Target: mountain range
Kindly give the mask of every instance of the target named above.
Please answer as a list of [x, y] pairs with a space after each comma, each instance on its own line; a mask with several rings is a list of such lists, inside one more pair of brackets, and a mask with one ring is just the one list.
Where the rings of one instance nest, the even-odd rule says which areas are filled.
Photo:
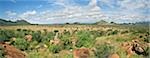
[[0, 25], [30, 25], [30, 23], [24, 20], [11, 21], [9, 19], [9, 21], [4, 19], [0, 19]]

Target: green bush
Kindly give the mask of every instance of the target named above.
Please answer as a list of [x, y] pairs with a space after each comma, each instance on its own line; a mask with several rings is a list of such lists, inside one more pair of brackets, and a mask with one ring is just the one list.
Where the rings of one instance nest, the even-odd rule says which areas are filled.
[[96, 58], [107, 58], [109, 54], [113, 53], [113, 51], [114, 47], [107, 44], [101, 44], [103, 45], [96, 46], [96, 49], [95, 54]]
[[71, 54], [67, 54], [62, 57], [63, 58], [73, 58], [73, 55]]
[[33, 40], [35, 40], [39, 42], [41, 42], [43, 38], [44, 37], [40, 34], [42, 34], [41, 31], [37, 31], [32, 34]]
[[36, 49], [36, 47], [39, 43], [37, 41], [33, 41], [28, 44], [30, 44], [28, 48], [28, 50], [32, 50]]
[[15, 37], [15, 34], [13, 30], [0, 30], [0, 40], [3, 41], [7, 40], [8, 41], [11, 37]]
[[126, 38], [125, 38], [116, 38], [115, 40], [118, 42], [125, 42], [130, 40]]
[[90, 31], [91, 34], [94, 35], [94, 38], [98, 37], [103, 36], [103, 32], [101, 31]]
[[15, 32], [16, 36], [14, 37], [22, 38], [26, 35], [25, 34], [23, 31], [17, 31]]
[[117, 53], [120, 57], [121, 58], [127, 58], [126, 51], [121, 48], [117, 47], [116, 51], [117, 49], [116, 53], [117, 51]]
[[150, 36], [148, 35], [150, 35], [147, 31], [147, 34], [145, 34], [144, 41], [148, 43], [150, 43], [150, 38], [149, 40]]
[[48, 47], [50, 52], [55, 53], [60, 53], [58, 52], [62, 50], [62, 46], [60, 45], [56, 45], [50, 44], [52, 45], [48, 45], [50, 46]]
[[88, 31], [80, 31], [77, 33], [78, 39], [76, 46], [80, 48], [81, 47], [92, 47], [93, 43], [94, 45], [95, 40], [94, 36]]
[[47, 29], [43, 29], [44, 33], [44, 35], [47, 35], [48, 33]]
[[123, 31], [122, 30], [121, 34], [129, 33], [129, 31], [127, 30]]
[[109, 30], [108, 35], [114, 35], [118, 33], [120, 31], [117, 30], [113, 30], [115, 31], [110, 31]]
[[50, 40], [54, 38], [55, 34], [52, 32], [47, 32], [47, 34], [42, 35], [42, 39], [40, 40], [44, 43], [47, 43], [48, 44]]
[[63, 48], [64, 47], [63, 49], [68, 49], [67, 50], [73, 49], [73, 46], [71, 41], [69, 40], [65, 40], [63, 44]]
[[16, 40], [13, 44], [16, 48], [20, 48], [18, 49], [25, 51], [23, 50], [27, 50], [29, 46], [29, 42], [22, 38], [16, 38]]
[[41, 58], [39, 52], [35, 50], [32, 50], [27, 57], [28, 58]]
[[63, 41], [62, 45], [63, 43], [63, 49], [65, 49], [69, 50], [73, 48], [72, 46], [71, 37], [69, 34], [65, 34], [63, 35], [59, 38]]
[[71, 35], [69, 31], [65, 30], [64, 29], [64, 34], [67, 35]]

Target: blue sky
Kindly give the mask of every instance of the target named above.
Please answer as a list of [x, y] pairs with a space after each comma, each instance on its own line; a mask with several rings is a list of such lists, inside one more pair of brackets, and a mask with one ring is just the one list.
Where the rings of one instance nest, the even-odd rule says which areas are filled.
[[109, 22], [113, 21], [118, 23], [131, 22], [146, 21], [150, 21], [150, 1], [148, 0], [0, 0], [0, 18], [3, 18], [7, 20], [13, 20], [11, 21], [21, 20], [25, 20], [31, 23], [47, 24], [62, 23], [71, 22], [71, 23], [75, 22], [88, 23], [92, 23], [101, 20], [105, 20]]

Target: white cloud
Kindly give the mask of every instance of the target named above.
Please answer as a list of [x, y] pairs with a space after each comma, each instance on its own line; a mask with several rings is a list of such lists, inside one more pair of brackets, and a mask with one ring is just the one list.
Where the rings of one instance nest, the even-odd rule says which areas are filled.
[[[63, 4], [61, 5], [66, 6], [66, 9], [64, 9], [60, 11], [53, 13], [49, 12], [51, 11], [47, 12], [44, 12], [44, 14], [42, 14], [38, 17], [45, 19], [47, 19], [51, 21], [52, 20], [54, 21], [55, 20], [59, 22], [61, 22], [63, 21], [61, 20], [67, 21], [71, 21], [69, 20], [75, 21], [81, 22], [79, 21], [83, 20], [86, 21], [91, 22], [90, 18], [91, 19], [94, 21], [97, 21], [103, 19], [110, 21], [114, 21], [119, 22], [122, 20], [123, 21], [125, 20], [129, 22], [133, 22], [140, 21], [144, 19], [147, 20], [145, 16], [141, 16], [140, 14], [131, 13], [127, 13], [127, 14], [123, 12], [117, 13], [118, 14], [113, 14], [113, 13], [109, 15], [107, 13], [103, 13], [101, 10], [101, 8], [97, 6], [97, 1], [95, 0], [91, 0], [91, 1], [88, 6], [83, 7], [77, 6], [72, 6], [64, 4], [65, 3], [58, 2], [58, 4]], [[104, 2], [110, 3], [112, 2], [106, 1]], [[138, 8], [142, 6], [138, 5]], [[125, 8], [124, 12], [126, 10]], [[124, 7], [123, 5], [122, 7]], [[137, 8], [136, 6], [135, 8]], [[66, 20], [67, 18], [68, 20]], [[133, 4], [134, 6], [134, 3]], [[89, 20], [86, 20], [87, 19]]]
[[143, 0], [134, 0], [136, 1], [129, 0], [125, 1], [127, 0], [124, 0], [120, 2], [121, 7], [125, 9], [130, 11], [134, 11], [135, 9], [142, 8], [146, 7], [147, 3], [147, 1]]
[[[65, 7], [66, 8], [58, 11], [50, 11], [50, 10], [38, 12], [34, 10], [32, 11], [28, 11], [18, 15], [18, 16], [20, 19], [24, 19], [30, 21], [32, 23], [46, 23], [44, 24], [51, 23], [57, 23], [74, 22], [95, 22], [102, 19], [106, 20], [110, 22], [111, 21], [124, 23], [122, 22], [132, 22], [143, 21], [141, 20], [146, 21], [150, 21], [146, 18], [150, 18], [150, 16], [146, 16], [139, 14], [141, 13], [135, 12], [131, 12], [138, 8], [144, 7], [143, 2], [132, 2], [131, 4], [131, 0], [124, 0], [119, 2], [121, 6], [120, 5], [122, 12], [117, 11], [119, 12], [116, 13], [115, 11], [114, 13], [112, 12], [108, 13], [102, 12], [100, 7], [98, 6], [97, 5], [97, 1], [95, 0], [91, 0], [89, 4], [89, 5], [81, 7], [82, 6], [69, 5], [64, 3], [64, 0], [56, 0], [55, 4], [58, 4]], [[100, 0], [108, 3], [112, 3], [111, 2], [104, 0]], [[109, 6], [113, 7], [110, 5], [109, 5]], [[130, 12], [132, 13], [129, 13]]]
[[22, 14], [25, 15], [32, 15], [36, 14], [36, 11], [34, 10], [32, 11], [28, 11]]
[[27, 11], [22, 14], [18, 15], [19, 18], [23, 19], [27, 19], [31, 18], [31, 17], [36, 15], [37, 12], [34, 10], [32, 11]]
[[[141, 12], [146, 10], [143, 10], [144, 8], [149, 8], [150, 9], [150, 1], [149, 0], [96, 0], [102, 3], [102, 4], [99, 5], [103, 5], [103, 4], [108, 6], [106, 6], [106, 9], [107, 7], [110, 7], [108, 8], [109, 10], [113, 10], [112, 12], [116, 12], [117, 13], [117, 12], [121, 14], [132, 14], [135, 15], [135, 14], [142, 14]], [[112, 8], [112, 9], [109, 9], [109, 8]], [[116, 11], [114, 11], [115, 9]], [[116, 6], [117, 6], [117, 7]]]
[[5, 13], [7, 16], [9, 21], [10, 20], [14, 21], [18, 20], [17, 14], [18, 15], [16, 12], [10, 11], [6, 11]]
[[6, 11], [5, 13], [9, 16], [15, 16], [17, 13], [10, 11]]

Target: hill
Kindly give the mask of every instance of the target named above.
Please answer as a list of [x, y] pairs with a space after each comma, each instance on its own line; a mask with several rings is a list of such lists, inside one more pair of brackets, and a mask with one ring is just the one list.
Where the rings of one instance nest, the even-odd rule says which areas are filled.
[[2, 19], [0, 19], [0, 25], [29, 25], [30, 23], [24, 20], [19, 20], [15, 21], [15, 22]]

